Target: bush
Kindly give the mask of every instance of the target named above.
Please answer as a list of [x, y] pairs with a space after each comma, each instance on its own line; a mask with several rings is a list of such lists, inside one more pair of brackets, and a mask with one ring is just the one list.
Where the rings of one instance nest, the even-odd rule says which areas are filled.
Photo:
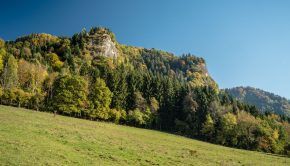
[[128, 119], [129, 123], [134, 124], [132, 125], [138, 126], [145, 125], [146, 123], [143, 117], [144, 116], [142, 112], [137, 108], [132, 111], [129, 111], [128, 115]]
[[115, 123], [119, 123], [120, 121], [124, 121], [123, 122], [127, 119], [126, 118], [127, 115], [125, 110], [123, 110], [111, 109], [109, 112], [109, 116], [110, 116], [109, 120], [114, 122]]
[[127, 119], [129, 122], [130, 123], [136, 126], [141, 126], [145, 127], [150, 126], [150, 125], [152, 122], [151, 120], [154, 118], [151, 118], [151, 114], [150, 109], [147, 108], [146, 110], [142, 112], [143, 111], [139, 111], [141, 110], [137, 108], [132, 111], [129, 111]]

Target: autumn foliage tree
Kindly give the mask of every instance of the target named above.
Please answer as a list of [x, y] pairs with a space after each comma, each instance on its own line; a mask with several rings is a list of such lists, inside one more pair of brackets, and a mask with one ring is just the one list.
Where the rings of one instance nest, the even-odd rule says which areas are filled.
[[90, 90], [89, 98], [91, 103], [91, 107], [89, 113], [88, 112], [89, 117], [94, 118], [102, 119], [105, 120], [109, 119], [110, 109], [109, 107], [111, 103], [112, 98], [112, 94], [108, 87], [107, 88], [106, 84], [104, 80], [98, 77]]
[[59, 112], [59, 113], [76, 116], [81, 116], [81, 113], [86, 112], [87, 112], [88, 103], [87, 96], [88, 90], [88, 86], [87, 81], [83, 78], [79, 76], [60, 76], [59, 78], [55, 80], [53, 87], [54, 87], [53, 92], [54, 95], [52, 101], [53, 110], [55, 110]]

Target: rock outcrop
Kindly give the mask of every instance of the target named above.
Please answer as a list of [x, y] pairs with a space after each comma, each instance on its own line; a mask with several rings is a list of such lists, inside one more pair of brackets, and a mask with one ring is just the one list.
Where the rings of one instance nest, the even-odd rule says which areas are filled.
[[118, 49], [116, 48], [116, 44], [109, 33], [106, 29], [101, 28], [94, 31], [91, 31], [87, 37], [86, 49], [90, 51], [91, 56], [96, 57], [94, 56], [101, 55], [107, 57], [113, 58], [117, 58], [118, 54]]

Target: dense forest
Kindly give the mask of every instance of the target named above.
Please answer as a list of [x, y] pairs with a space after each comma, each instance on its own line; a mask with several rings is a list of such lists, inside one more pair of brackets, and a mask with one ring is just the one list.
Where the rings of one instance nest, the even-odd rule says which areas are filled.
[[290, 100], [287, 99], [274, 94], [269, 92], [263, 91], [263, 90], [251, 87], [236, 87], [229, 89], [225, 89], [225, 91], [236, 99], [249, 104], [254, 105], [258, 108], [263, 112], [270, 112], [290, 117]]
[[204, 59], [188, 54], [177, 56], [160, 50], [141, 48], [123, 45], [117, 42], [114, 34], [106, 28], [93, 28], [89, 31], [84, 30], [70, 37], [59, 37], [47, 34], [33, 34], [19, 38], [14, 41], [0, 41], [0, 94], [1, 104], [28, 108], [40, 111], [47, 111], [59, 114], [92, 120], [108, 121], [120, 124], [153, 129], [174, 133], [222, 145], [246, 149], [283, 154], [290, 153], [289, 137], [290, 129], [287, 118], [271, 113], [263, 114], [254, 106], [248, 105], [234, 99], [218, 89], [218, 86], [208, 73]]

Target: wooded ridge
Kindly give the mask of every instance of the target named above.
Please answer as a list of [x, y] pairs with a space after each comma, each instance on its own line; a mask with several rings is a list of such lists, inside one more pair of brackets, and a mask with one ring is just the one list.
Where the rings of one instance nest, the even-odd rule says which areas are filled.
[[59, 37], [47, 34], [33, 34], [19, 38], [14, 41], [0, 41], [0, 94], [1, 104], [28, 108], [41, 111], [48, 111], [69, 116], [93, 120], [111, 121], [115, 123], [166, 131], [223, 145], [246, 149], [283, 154], [290, 154], [289, 136], [290, 131], [289, 118], [271, 113], [267, 114], [262, 113], [254, 106], [243, 103], [234, 99], [224, 92], [219, 90], [217, 83], [211, 78], [206, 68], [205, 59], [189, 54], [185, 54], [179, 57], [167, 52], [155, 49], [149, 49], [123, 45], [117, 42], [114, 34], [106, 28], [93, 28], [89, 31], [84, 30], [70, 37]]

